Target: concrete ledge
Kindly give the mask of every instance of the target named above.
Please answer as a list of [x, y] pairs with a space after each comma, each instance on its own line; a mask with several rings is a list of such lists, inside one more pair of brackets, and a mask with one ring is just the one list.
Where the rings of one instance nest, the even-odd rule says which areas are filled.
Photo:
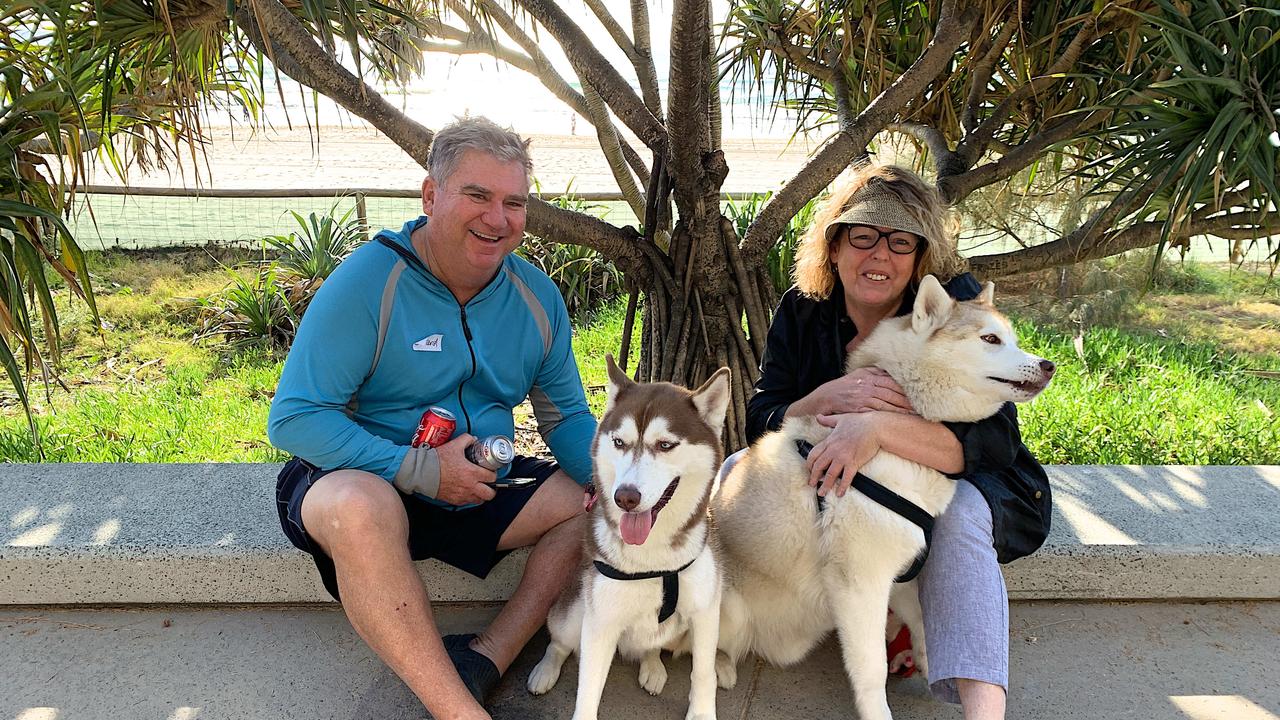
[[[327, 602], [309, 557], [290, 546], [279, 530], [273, 494], [277, 466], [242, 464], [155, 465], [126, 464], [0, 465], [0, 604], [105, 604]], [[1280, 502], [1280, 466], [1205, 467], [1050, 466], [1055, 495], [1054, 532], [1040, 553], [1004, 567], [1011, 599], [1280, 599], [1280, 524], [1275, 519]], [[434, 599], [444, 602], [502, 600], [509, 596], [519, 577], [524, 555], [515, 552], [483, 582], [434, 561], [419, 564]]]
[[1011, 599], [1128, 600], [1177, 599], [1280, 599], [1280, 524], [1275, 513], [1280, 499], [1280, 466], [1048, 466], [1054, 497], [1053, 531], [1041, 551], [1004, 567]]

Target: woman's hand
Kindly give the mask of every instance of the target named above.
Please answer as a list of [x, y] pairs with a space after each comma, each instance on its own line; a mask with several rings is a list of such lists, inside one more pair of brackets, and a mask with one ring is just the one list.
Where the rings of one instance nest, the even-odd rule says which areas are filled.
[[825, 411], [830, 414], [882, 411], [905, 413], [913, 413], [914, 409], [901, 388], [887, 372], [877, 367], [858, 368], [850, 373], [824, 384], [818, 391], [825, 399]]
[[850, 486], [854, 476], [880, 449], [879, 431], [882, 417], [877, 411], [831, 415], [820, 415], [816, 418], [821, 425], [834, 428], [831, 434], [811, 450], [806, 463], [810, 472], [808, 486], [818, 488], [818, 496], [824, 497], [834, 490], [836, 496], [843, 496]]

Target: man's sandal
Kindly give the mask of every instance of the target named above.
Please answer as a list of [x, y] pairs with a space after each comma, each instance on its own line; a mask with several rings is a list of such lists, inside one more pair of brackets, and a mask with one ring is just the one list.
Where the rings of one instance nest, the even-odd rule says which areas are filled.
[[486, 701], [501, 680], [501, 674], [494, 663], [486, 656], [470, 648], [471, 641], [477, 637], [476, 633], [447, 635], [442, 638], [447, 653], [463, 683], [481, 706], [485, 705]]

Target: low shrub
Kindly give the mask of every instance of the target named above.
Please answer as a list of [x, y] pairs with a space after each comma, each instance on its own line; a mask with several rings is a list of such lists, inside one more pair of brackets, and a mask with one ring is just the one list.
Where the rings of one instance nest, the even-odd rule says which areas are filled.
[[[781, 294], [793, 284], [791, 274], [795, 261], [795, 254], [801, 237], [811, 222], [818, 203], [824, 198], [819, 197], [807, 202], [788, 223], [778, 241], [770, 248], [766, 262], [767, 271], [777, 294]], [[772, 193], [755, 194], [744, 200], [728, 202], [724, 213], [734, 225], [740, 238], [744, 235]]]
[[289, 211], [300, 229], [287, 235], [270, 236], [263, 239], [264, 245], [278, 252], [277, 264], [285, 273], [294, 275], [304, 280], [321, 281], [327, 278], [346, 256], [365, 240], [367, 228], [353, 217], [354, 207], [339, 217], [334, 217], [337, 207], [336, 203], [327, 214], [311, 213], [305, 218], [295, 211]]
[[[558, 243], [534, 235], [526, 234], [523, 242], [516, 252], [551, 278], [558, 288], [572, 317], [581, 318], [607, 304], [623, 292], [622, 274], [611, 262], [592, 249], [580, 246]], [[552, 201], [557, 207], [587, 213], [600, 208], [567, 193]]]
[[200, 303], [200, 325], [195, 336], [197, 341], [220, 336], [233, 348], [262, 347], [271, 351], [287, 351], [296, 333], [299, 317], [289, 296], [289, 287], [283, 284], [275, 266], [271, 265], [248, 278], [239, 272], [227, 270], [232, 279], [231, 285], [221, 293]]

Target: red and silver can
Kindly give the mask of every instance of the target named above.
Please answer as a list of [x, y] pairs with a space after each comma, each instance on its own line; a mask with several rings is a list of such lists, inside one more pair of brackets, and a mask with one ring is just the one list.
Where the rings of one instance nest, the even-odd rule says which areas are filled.
[[413, 436], [411, 442], [411, 447], [418, 447], [424, 445], [434, 448], [440, 446], [451, 438], [456, 427], [456, 419], [453, 413], [441, 407], [433, 406], [423, 413], [416, 431]]
[[495, 472], [511, 462], [515, 456], [513, 443], [509, 438], [499, 435], [493, 435], [473, 441], [465, 450], [465, 457], [472, 463]]

